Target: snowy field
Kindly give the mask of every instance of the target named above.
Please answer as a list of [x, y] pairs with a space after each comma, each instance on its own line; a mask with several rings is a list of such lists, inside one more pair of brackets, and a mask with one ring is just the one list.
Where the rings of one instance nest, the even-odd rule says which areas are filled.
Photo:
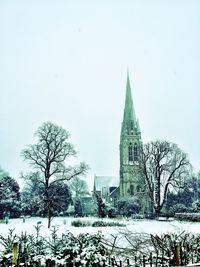
[[17, 219], [11, 219], [8, 224], [0, 223], [0, 235], [5, 237], [9, 234], [9, 229], [15, 229], [14, 233], [19, 234], [26, 232], [28, 234], [36, 234], [35, 227], [39, 221], [40, 222], [41, 228], [40, 234], [46, 237], [50, 235], [53, 225], [58, 229], [58, 235], [69, 231], [76, 235], [80, 233], [93, 233], [101, 231], [105, 237], [111, 235], [109, 234], [118, 235], [119, 232], [127, 230], [137, 233], [159, 234], [166, 233], [180, 233], [184, 231], [194, 233], [200, 233], [200, 223], [188, 222], [170, 221], [142, 220], [122, 219], [118, 220], [114, 219], [103, 219], [106, 221], [117, 221], [126, 225], [126, 227], [93, 227], [89, 226], [83, 227], [75, 227], [71, 226], [71, 221], [78, 220], [82, 220], [92, 222], [96, 220], [101, 220], [98, 218], [89, 217], [85, 218], [61, 217], [55, 217], [52, 221], [50, 230], [47, 227], [47, 219], [36, 217], [31, 218], [26, 218], [25, 223], [21, 218]]

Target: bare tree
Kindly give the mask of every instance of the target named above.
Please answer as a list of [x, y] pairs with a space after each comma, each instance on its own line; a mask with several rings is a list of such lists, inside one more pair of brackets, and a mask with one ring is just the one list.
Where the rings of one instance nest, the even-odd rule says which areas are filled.
[[153, 204], [154, 209], [156, 214], [159, 215], [164, 204], [165, 203], [169, 187], [175, 188], [176, 187], [181, 187], [185, 180], [188, 176], [190, 171], [190, 164], [186, 154], [179, 148], [176, 144], [165, 141], [158, 141], [160, 140], [148, 143], [143, 147], [143, 155], [141, 164], [148, 190], [150, 198]]
[[78, 178], [80, 177], [75, 177], [75, 178], [71, 180], [70, 185], [70, 189], [75, 193], [75, 197], [80, 197], [85, 195], [89, 195], [88, 186], [85, 180]]
[[76, 152], [72, 144], [67, 141], [69, 137], [69, 133], [61, 127], [54, 124], [50, 122], [44, 122], [38, 129], [34, 135], [38, 138], [38, 142], [36, 144], [30, 145], [22, 151], [22, 157], [29, 162], [32, 167], [42, 175], [42, 180], [40, 180], [44, 186], [43, 198], [45, 206], [45, 215], [48, 219], [48, 227], [50, 227], [50, 224], [53, 213], [51, 197], [50, 192], [52, 191], [51, 188], [57, 183], [64, 182], [69, 180], [79, 175], [85, 174], [87, 170], [87, 166], [83, 161], [77, 166], [66, 166], [66, 159], [76, 155]]

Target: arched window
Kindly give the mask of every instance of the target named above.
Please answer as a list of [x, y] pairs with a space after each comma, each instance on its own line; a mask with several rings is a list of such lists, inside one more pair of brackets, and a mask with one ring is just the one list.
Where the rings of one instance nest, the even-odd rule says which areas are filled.
[[132, 143], [129, 144], [128, 153], [129, 161], [132, 162], [133, 162], [133, 148]]
[[134, 144], [134, 150], [133, 148], [134, 152], [133, 155], [134, 153], [134, 161], [138, 161], [138, 148], [137, 144]]

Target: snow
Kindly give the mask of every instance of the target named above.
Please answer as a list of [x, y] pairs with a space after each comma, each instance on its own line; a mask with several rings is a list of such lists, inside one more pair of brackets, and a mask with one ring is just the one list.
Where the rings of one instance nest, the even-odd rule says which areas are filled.
[[[83, 227], [77, 227], [71, 226], [71, 221], [76, 220], [82, 220], [90, 222], [94, 222], [96, 220], [100, 220], [99, 218], [89, 217], [82, 218], [64, 217], [55, 217], [52, 221], [50, 230], [47, 227], [47, 218], [34, 217], [32, 218], [27, 218], [23, 224], [23, 218], [14, 219], [10, 219], [8, 224], [0, 224], [0, 235], [5, 237], [9, 234], [9, 229], [15, 229], [14, 233], [19, 235], [25, 232], [28, 234], [36, 234], [35, 227], [39, 221], [40, 222], [41, 228], [40, 235], [47, 237], [51, 234], [52, 227], [54, 226], [58, 229], [57, 234], [61, 235], [67, 231], [69, 231], [76, 235], [80, 233], [95, 233], [100, 231], [106, 236], [118, 234], [120, 232], [126, 229], [132, 232], [139, 233], [155, 234], [172, 233], [176, 232], [177, 233], [185, 231], [185, 232], [198, 233], [200, 232], [200, 223], [192, 222], [167, 221], [145, 220], [119, 219], [120, 223], [126, 224], [126, 227], [93, 227], [89, 226]], [[105, 221], [118, 221], [115, 219], [107, 219], [106, 217]]]
[[[81, 233], [96, 233], [99, 231], [101, 231], [104, 237], [103, 241], [106, 246], [114, 248], [113, 253], [118, 253], [118, 248], [126, 248], [131, 247], [132, 243], [131, 242], [135, 240], [141, 240], [141, 238], [148, 238], [146, 235], [142, 236], [141, 233], [149, 234], [153, 234], [176, 233], [182, 233], [183, 231], [191, 233], [199, 233], [200, 227], [200, 223], [189, 222], [169, 221], [144, 220], [122, 219], [110, 219], [106, 218], [102, 221], [118, 222], [127, 226], [125, 227], [94, 227], [90, 226], [82, 227], [77, 227], [71, 226], [71, 222], [75, 220], [80, 220], [91, 223], [90, 225], [95, 221], [99, 221], [99, 218], [90, 217], [84, 218], [62, 217], [55, 217], [52, 222], [50, 230], [47, 227], [47, 219], [38, 217], [31, 218], [26, 218], [24, 223], [22, 218], [14, 219], [10, 219], [8, 224], [2, 223], [0, 225], [0, 235], [7, 237], [9, 233], [9, 229], [15, 229], [14, 233], [18, 235], [25, 232], [29, 235], [31, 234], [35, 235], [36, 231], [35, 226], [39, 225], [41, 226], [40, 235], [46, 238], [50, 237], [53, 229], [56, 227], [59, 236], [69, 231], [74, 235], [77, 235]], [[86, 259], [93, 253], [93, 243], [85, 251], [83, 248], [83, 254], [76, 254], [76, 261], [81, 259], [82, 263]], [[44, 261], [49, 257], [48, 252], [47, 255], [39, 257]], [[64, 259], [55, 258], [57, 264], [59, 260], [60, 264]], [[1, 243], [0, 248], [0, 252], [3, 251], [3, 246]], [[97, 257], [102, 257], [99, 253]], [[141, 249], [145, 250], [145, 246]], [[79, 257], [82, 255], [83, 258]], [[115, 247], [112, 245], [115, 244]], [[73, 248], [76, 249], [76, 246]]]
[[[71, 222], [75, 220], [82, 220], [86, 222], [90, 222], [90, 225], [95, 221], [99, 221], [101, 219], [94, 217], [77, 218], [71, 217], [55, 217], [52, 222], [50, 230], [47, 227], [47, 219], [39, 217], [35, 217], [31, 218], [26, 218], [24, 223], [22, 218], [14, 219], [10, 219], [8, 224], [2, 223], [0, 225], [0, 233], [3, 237], [7, 237], [9, 233], [9, 229], [14, 229], [14, 233], [20, 236], [22, 232], [31, 235], [31, 234], [36, 235], [36, 231], [35, 227], [39, 223], [40, 227], [40, 235], [46, 238], [50, 237], [52, 233], [53, 227], [56, 227], [58, 236], [64, 234], [69, 231], [76, 236], [81, 233], [96, 233], [100, 231], [103, 234], [105, 243], [109, 246], [111, 246], [115, 243], [116, 246], [122, 248], [127, 248], [131, 246], [128, 239], [132, 240], [132, 238], [145, 238], [148, 236], [140, 234], [158, 234], [175, 233], [180, 234], [184, 231], [190, 233], [199, 233], [200, 227], [200, 223], [189, 222], [169, 221], [144, 220], [122, 219], [111, 219], [105, 218], [104, 221], [115, 222], [126, 225], [125, 227], [95, 227], [89, 226], [83, 227], [77, 227], [71, 226]], [[2, 243], [0, 246], [0, 252], [2, 249]]]

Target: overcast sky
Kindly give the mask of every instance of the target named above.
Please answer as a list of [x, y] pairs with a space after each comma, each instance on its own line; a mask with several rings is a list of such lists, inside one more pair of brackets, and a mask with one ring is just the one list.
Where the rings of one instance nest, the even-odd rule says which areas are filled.
[[20, 152], [26, 145], [34, 142], [33, 134], [43, 122], [50, 121], [63, 127], [71, 133], [71, 141], [79, 152], [78, 159], [86, 161], [91, 169], [87, 177], [88, 181], [92, 181], [94, 173], [98, 175], [119, 175], [119, 147], [120, 131], [124, 106], [127, 69], [129, 69], [133, 98], [136, 114], [139, 120], [144, 143], [156, 139], [166, 139], [176, 143], [189, 155], [190, 159], [196, 170], [200, 170], [200, 15], [200, 1], [190, 0], [147, 1], [137, 0], [31, 0], [0, 0], [0, 133], [0, 165], [12, 176], [17, 179], [21, 170], [25, 171], [27, 167], [20, 156]]

